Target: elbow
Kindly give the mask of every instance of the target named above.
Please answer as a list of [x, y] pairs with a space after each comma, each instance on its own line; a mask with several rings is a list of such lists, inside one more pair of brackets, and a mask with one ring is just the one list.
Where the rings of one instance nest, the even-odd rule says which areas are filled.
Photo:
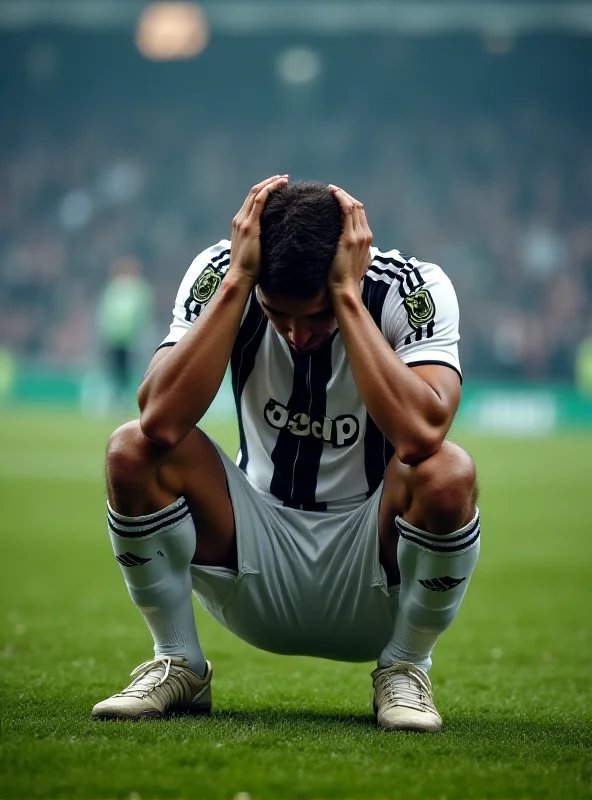
[[145, 415], [150, 400], [148, 382], [146, 374], [144, 378], [137, 391], [136, 398], [138, 406], [140, 411], [141, 417]]
[[178, 445], [183, 437], [181, 436], [162, 420], [153, 414], [143, 412], [140, 416], [140, 428], [144, 436], [150, 441], [157, 446], [167, 450], [172, 449]]
[[418, 464], [435, 454], [440, 448], [442, 444], [442, 439], [438, 436], [424, 437], [417, 437], [395, 445], [395, 449], [396, 455], [400, 462], [409, 466], [413, 466]]
[[162, 395], [154, 391], [149, 374], [147, 374], [137, 392], [137, 401], [140, 412], [140, 428], [144, 436], [151, 442], [161, 448], [167, 450], [175, 448], [187, 434], [188, 430], [180, 431], [178, 427], [171, 423], [171, 415], [162, 400]]
[[161, 409], [155, 408], [154, 404], [147, 402], [145, 397], [142, 397], [142, 386], [138, 393], [138, 403], [140, 410], [140, 428], [144, 436], [153, 443], [158, 446], [165, 449], [172, 449], [178, 445], [184, 437], [170, 422], [167, 418], [168, 415]]

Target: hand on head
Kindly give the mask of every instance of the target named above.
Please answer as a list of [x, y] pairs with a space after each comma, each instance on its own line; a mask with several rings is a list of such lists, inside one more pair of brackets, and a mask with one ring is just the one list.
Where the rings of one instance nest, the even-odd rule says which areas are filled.
[[[329, 185], [330, 190], [340, 204], [343, 216], [343, 228], [336, 254], [329, 273], [328, 287], [330, 292], [358, 286], [369, 264], [369, 249], [372, 242], [372, 234], [367, 221], [363, 204], [335, 185]], [[270, 194], [288, 183], [288, 174], [272, 176], [257, 184], [252, 188], [232, 223], [231, 260], [231, 270], [243, 276], [254, 286], [258, 281], [261, 265], [260, 219], [263, 209]]]
[[261, 260], [260, 229], [260, 216], [267, 199], [271, 192], [288, 183], [288, 175], [275, 175], [259, 183], [252, 188], [232, 223], [231, 256], [231, 269], [244, 275], [254, 286], [257, 282], [260, 270]]
[[373, 239], [372, 232], [367, 221], [363, 204], [354, 198], [342, 189], [334, 185], [328, 185], [341, 206], [343, 214], [343, 230], [329, 275], [329, 291], [333, 292], [358, 286], [369, 265], [369, 249]]

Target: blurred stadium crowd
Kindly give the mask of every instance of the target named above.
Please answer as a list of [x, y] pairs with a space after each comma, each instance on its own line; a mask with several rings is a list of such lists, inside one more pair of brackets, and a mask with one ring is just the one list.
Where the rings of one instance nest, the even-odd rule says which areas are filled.
[[[144, 75], [136, 76], [143, 89], [107, 98], [107, 77], [92, 86], [96, 96], [83, 99], [82, 86], [75, 86], [68, 97], [53, 105], [38, 86], [24, 103], [12, 102], [0, 136], [0, 344], [23, 356], [58, 365], [87, 365], [96, 355], [96, 302], [114, 260], [129, 253], [138, 257], [156, 295], [154, 346], [165, 334], [176, 289], [182, 274], [198, 251], [230, 233], [231, 219], [254, 181], [286, 169], [296, 178], [315, 178], [340, 183], [365, 202], [377, 245], [383, 249], [394, 248], [440, 264], [454, 280], [461, 304], [463, 368], [472, 376], [571, 380], [577, 345], [592, 332], [592, 144], [590, 122], [575, 99], [558, 106], [557, 94], [512, 95], [510, 69], [502, 102], [479, 102], [475, 85], [471, 102], [450, 102], [456, 77], [451, 72], [443, 98], [441, 84], [428, 91], [416, 74], [404, 97], [390, 97], [384, 87], [392, 68], [399, 70], [407, 57], [391, 62], [382, 53], [369, 78], [354, 85], [348, 101], [323, 104], [334, 80], [328, 75], [324, 92], [313, 87], [272, 85], [243, 96], [235, 116], [226, 82], [215, 83], [216, 53], [208, 64], [209, 93], [196, 98], [185, 81], [172, 104], [169, 92], [176, 75], [154, 95]], [[543, 43], [535, 49], [543, 66], [547, 52]], [[483, 72], [483, 56], [475, 57], [476, 70]]]

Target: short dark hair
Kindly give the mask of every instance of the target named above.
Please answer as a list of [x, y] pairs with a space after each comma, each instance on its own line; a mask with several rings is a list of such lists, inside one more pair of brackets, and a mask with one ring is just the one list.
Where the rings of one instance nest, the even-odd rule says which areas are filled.
[[261, 252], [262, 256], [259, 283], [263, 290], [272, 293], [304, 298], [316, 296], [327, 284], [328, 273], [336, 252], [343, 225], [341, 206], [327, 185], [319, 182], [307, 181], [282, 186], [270, 194], [262, 211], [260, 221]]

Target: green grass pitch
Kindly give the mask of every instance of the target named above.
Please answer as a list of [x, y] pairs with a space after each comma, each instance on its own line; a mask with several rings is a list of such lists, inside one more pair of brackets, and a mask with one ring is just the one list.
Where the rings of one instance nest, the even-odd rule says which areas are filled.
[[[230, 800], [243, 791], [256, 800], [287, 798], [368, 798], [452, 800], [463, 798], [592, 798], [592, 719], [589, 690], [592, 673], [591, 514], [592, 437], [560, 436], [538, 441], [457, 437], [476, 457], [481, 476], [482, 556], [460, 614], [437, 646], [432, 674], [436, 701], [447, 725], [443, 736], [396, 735], [378, 732], [371, 717], [370, 665], [352, 665], [300, 658], [283, 658], [257, 651], [234, 638], [198, 609], [197, 618], [202, 644], [215, 669], [213, 717], [138, 723], [92, 722], [88, 714], [93, 704], [124, 686], [131, 668], [151, 656], [151, 641], [138, 612], [130, 602], [106, 534], [101, 460], [104, 443], [115, 422], [87, 420], [65, 412], [3, 411], [0, 417], [1, 642], [0, 661], [2, 712], [0, 798], [196, 798]], [[211, 434], [232, 451], [236, 438], [233, 428], [211, 428]]]

